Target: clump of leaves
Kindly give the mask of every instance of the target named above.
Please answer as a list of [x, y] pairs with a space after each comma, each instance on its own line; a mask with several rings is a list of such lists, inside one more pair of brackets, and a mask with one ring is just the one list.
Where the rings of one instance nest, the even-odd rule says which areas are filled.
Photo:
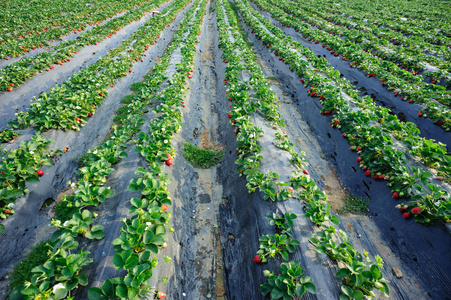
[[27, 257], [23, 259], [15, 265], [14, 265], [13, 269], [9, 275], [10, 280], [9, 283], [10, 288], [14, 288], [16, 287], [23, 286], [25, 281], [30, 281], [33, 274], [31, 271], [34, 267], [41, 265], [49, 259], [49, 250], [52, 250], [53, 244], [46, 241], [40, 243], [33, 247]]
[[345, 195], [344, 200], [345, 204], [343, 208], [337, 210], [338, 213], [341, 214], [354, 213], [352, 214], [366, 215], [369, 211], [368, 207], [369, 203], [369, 201], [364, 199], [361, 197], [359, 197], [351, 195]]
[[225, 153], [225, 151], [221, 148], [217, 147], [209, 149], [205, 149], [198, 147], [187, 141], [184, 144], [184, 155], [189, 162], [195, 167], [200, 168], [209, 168], [219, 163], [222, 159]]
[[261, 291], [264, 296], [269, 295], [271, 299], [293, 299], [293, 297], [302, 297], [305, 293], [307, 291], [312, 294], [316, 294], [316, 288], [309, 276], [302, 276], [303, 270], [299, 262], [295, 260], [287, 263], [282, 263], [280, 267], [281, 273], [280, 275], [276, 275], [273, 271], [265, 270], [264, 274], [267, 279], [266, 283], [261, 285]]

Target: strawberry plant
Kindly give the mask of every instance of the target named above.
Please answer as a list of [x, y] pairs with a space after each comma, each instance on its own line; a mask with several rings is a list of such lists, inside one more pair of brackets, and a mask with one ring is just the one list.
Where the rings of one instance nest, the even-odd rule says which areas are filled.
[[267, 279], [267, 282], [261, 285], [261, 288], [263, 296], [269, 295], [271, 299], [282, 299], [286, 300], [293, 299], [293, 297], [302, 297], [307, 291], [312, 294], [316, 294], [316, 288], [309, 276], [302, 276], [303, 272], [303, 269], [298, 261], [294, 260], [287, 263], [282, 263], [280, 267], [281, 275], [276, 275], [273, 271], [265, 270], [264, 274]]
[[277, 234], [272, 235], [267, 235], [261, 236], [259, 240], [261, 243], [257, 252], [263, 263], [267, 261], [267, 257], [276, 258], [281, 257], [288, 262], [289, 259], [289, 253], [293, 253], [295, 249], [295, 246], [301, 243], [296, 239], [289, 238], [284, 234], [281, 235]]
[[289, 236], [292, 236], [292, 232], [293, 220], [297, 218], [297, 215], [293, 213], [288, 212], [282, 215], [281, 215], [274, 213], [271, 215], [266, 216], [266, 217], [270, 222], [270, 224], [275, 226], [278, 231], [282, 234], [285, 234]]

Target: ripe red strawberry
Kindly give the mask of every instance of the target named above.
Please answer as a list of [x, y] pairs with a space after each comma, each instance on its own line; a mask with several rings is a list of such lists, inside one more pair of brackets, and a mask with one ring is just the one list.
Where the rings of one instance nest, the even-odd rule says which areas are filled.
[[88, 114], [88, 117], [91, 117], [92, 115], [92, 113], [90, 111]]
[[166, 211], [168, 208], [169, 207], [165, 205], [161, 205], [161, 209], [164, 211]]
[[293, 188], [291, 187], [289, 187], [288, 190], [289, 192], [293, 192]]
[[379, 179], [379, 175], [375, 174], [373, 175], [373, 179]]
[[304, 169], [303, 172], [305, 175], [309, 175], [308, 171]]
[[172, 159], [168, 159], [167, 161], [166, 159], [166, 163], [168, 166], [173, 165], [173, 163]]
[[380, 176], [379, 174], [379, 179], [384, 179], [385, 177], [384, 173], [383, 175], [382, 173]]
[[357, 146], [356, 151], [359, 151], [363, 149], [359, 146]]
[[421, 212], [421, 208], [419, 207], [415, 207], [410, 211], [414, 214], [420, 214]]
[[10, 83], [10, 86], [14, 87], [15, 86], [14, 83]]
[[6, 60], [9, 60], [11, 58], [7, 57]]
[[6, 209], [5, 212], [5, 214], [10, 214], [11, 213], [10, 209]]
[[441, 180], [442, 182], [443, 178], [442, 176], [438, 176], [437, 178], [440, 182]]
[[43, 176], [44, 174], [45, 173], [41, 170], [38, 170], [37, 173], [39, 176]]
[[394, 192], [392, 195], [393, 198], [399, 198], [399, 196], [398, 192]]
[[342, 133], [342, 136], [345, 137], [345, 133]]
[[371, 175], [371, 171], [370, 170], [366, 170], [365, 175], [366, 176], [370, 176]]
[[402, 217], [405, 219], [409, 218], [410, 216], [411, 215], [407, 212], [405, 212]]
[[438, 120], [436, 124], [440, 126], [443, 125], [444, 122], [441, 120], [439, 120], [439, 122]]
[[162, 299], [166, 297], [166, 294], [162, 292], [158, 292], [157, 297], [158, 299]]
[[9, 87], [7, 89], [8, 92], [12, 91], [12, 89], [13, 88]]
[[232, 119], [232, 114], [230, 112], [228, 115], [229, 120], [231, 117]]
[[261, 259], [258, 254], [253, 258], [253, 262], [258, 263], [262, 262], [261, 261]]
[[389, 176], [385, 176], [384, 179], [385, 180], [389, 181], [387, 180], [389, 180]]
[[413, 103], [413, 100], [411, 99], [408, 100], [409, 103]]
[[300, 79], [300, 82], [304, 83], [304, 79]]
[[74, 119], [78, 122], [80, 122], [82, 120], [79, 118]]
[[424, 114], [421, 112], [420, 111], [417, 115], [419, 116], [417, 117], [420, 117]]
[[359, 164], [362, 160], [359, 156], [356, 160]]

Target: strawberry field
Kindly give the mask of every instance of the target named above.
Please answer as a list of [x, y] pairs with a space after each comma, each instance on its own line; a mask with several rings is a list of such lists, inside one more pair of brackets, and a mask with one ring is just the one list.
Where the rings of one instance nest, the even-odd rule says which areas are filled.
[[230, 0], [28, 1], [7, 1], [0, 13], [0, 146], [0, 299], [342, 299], [451, 299], [451, 155], [447, 149], [451, 141], [451, 26], [449, 1], [320, 1]]

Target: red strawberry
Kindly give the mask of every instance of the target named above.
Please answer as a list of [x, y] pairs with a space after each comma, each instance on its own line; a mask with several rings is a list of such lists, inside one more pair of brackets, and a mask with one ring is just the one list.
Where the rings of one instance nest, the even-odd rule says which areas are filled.
[[304, 83], [304, 79], [300, 79], [300, 82]]
[[356, 151], [359, 151], [363, 149], [359, 146], [357, 146]]
[[288, 190], [289, 192], [293, 192], [293, 188], [289, 187]]
[[385, 177], [384, 173], [383, 175], [382, 173], [380, 176], [379, 174], [379, 179], [384, 179]]
[[409, 218], [410, 216], [411, 215], [407, 212], [405, 212], [402, 217], [405, 219]]
[[359, 156], [356, 160], [358, 163], [362, 161], [362, 160]]
[[394, 192], [392, 195], [393, 198], [399, 198], [399, 196], [398, 192]]
[[420, 214], [421, 212], [421, 208], [419, 207], [415, 207], [410, 211], [414, 214]]
[[261, 259], [258, 254], [253, 258], [253, 262], [258, 263], [262, 262], [261, 261]]
[[228, 115], [229, 120], [231, 117], [232, 119], [232, 114], [230, 112]]
[[303, 172], [305, 175], [309, 175], [308, 171], [304, 169]]
[[442, 176], [438, 176], [437, 178], [440, 182], [441, 180], [442, 182], [443, 178]]
[[9, 87], [7, 89], [8, 92], [12, 91], [12, 89], [13, 88]]
[[385, 176], [384, 179], [385, 180], [389, 181], [387, 180], [389, 180], [389, 176]]
[[14, 83], [10, 83], [10, 86], [14, 87], [15, 86]]
[[168, 166], [173, 165], [173, 163], [172, 159], [168, 159], [167, 161], [166, 159], [166, 163]]
[[370, 170], [366, 170], [365, 175], [366, 176], [370, 176], [371, 175], [371, 171]]
[[9, 60], [11, 58], [7, 57], [6, 60]]
[[38, 170], [37, 173], [39, 176], [43, 176], [44, 174], [45, 173], [41, 170]]
[[161, 209], [164, 211], [166, 211], [168, 208], [169, 207], [165, 205], [161, 205]]
[[375, 174], [374, 176], [373, 174], [373, 179], [379, 179], [379, 175]]
[[423, 115], [422, 111], [421, 113], [420, 111], [417, 115], [420, 117]]
[[345, 137], [345, 133], [342, 133], [342, 136]]
[[438, 120], [436, 124], [440, 126], [443, 125], [444, 122], [441, 120], [439, 120], [439, 122]]
[[79, 118], [74, 119], [78, 122], [80, 122], [82, 120]]
[[166, 297], [166, 294], [162, 292], [158, 292], [157, 297], [158, 299], [162, 299]]
[[5, 214], [10, 214], [11, 213], [10, 209], [6, 209], [5, 212]]
[[409, 103], [413, 103], [413, 100], [411, 99], [408, 100]]
[[88, 114], [88, 117], [91, 117], [92, 115], [92, 113], [90, 111]]

